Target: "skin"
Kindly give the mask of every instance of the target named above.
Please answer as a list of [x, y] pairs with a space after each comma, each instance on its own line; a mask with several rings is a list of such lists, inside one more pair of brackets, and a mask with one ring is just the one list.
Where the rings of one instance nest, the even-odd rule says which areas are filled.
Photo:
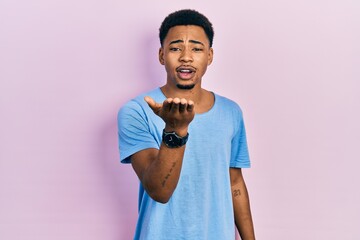
[[[184, 26], [175, 26], [170, 29], [159, 51], [159, 62], [164, 65], [167, 73], [167, 80], [165, 85], [161, 89], [167, 98], [163, 103], [156, 103], [151, 97], [145, 97], [145, 100], [154, 113], [164, 120], [165, 124], [165, 132], [175, 131], [178, 135], [183, 136], [187, 135], [188, 128], [196, 113], [201, 113], [209, 111], [214, 103], [214, 97], [212, 93], [206, 90], [201, 87], [202, 78], [213, 59], [213, 50], [209, 45], [209, 41], [203, 29], [199, 26], [188, 25]], [[147, 193], [156, 201], [163, 203], [167, 203], [176, 188], [180, 176], [184, 153], [186, 145], [179, 148], [168, 148], [163, 142], [159, 149], [145, 149], [134, 154], [131, 158], [133, 167]], [[251, 216], [249, 200], [241, 169], [237, 168], [230, 168], [230, 178], [232, 191], [235, 222], [239, 232], [243, 240], [248, 240], [255, 239], [253, 224]], [[186, 70], [188, 73], [181, 73], [181, 70]]]
[[242, 240], [255, 240], [255, 235], [252, 217], [251, 213], [249, 197], [245, 182], [243, 178], [242, 172], [240, 168], [230, 168], [230, 175], [232, 195], [235, 221], [236, 226], [240, 235]]

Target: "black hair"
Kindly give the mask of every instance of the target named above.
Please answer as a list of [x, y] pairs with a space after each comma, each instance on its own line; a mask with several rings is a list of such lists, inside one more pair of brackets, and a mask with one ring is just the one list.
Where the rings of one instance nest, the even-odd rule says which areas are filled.
[[195, 25], [203, 28], [208, 38], [210, 45], [210, 47], [212, 47], [214, 35], [214, 31], [211, 22], [202, 14], [194, 10], [189, 9], [185, 9], [183, 10], [175, 11], [167, 16], [162, 23], [161, 26], [159, 30], [159, 35], [161, 46], [163, 45], [163, 42], [170, 29], [171, 28], [175, 26], [188, 25]]

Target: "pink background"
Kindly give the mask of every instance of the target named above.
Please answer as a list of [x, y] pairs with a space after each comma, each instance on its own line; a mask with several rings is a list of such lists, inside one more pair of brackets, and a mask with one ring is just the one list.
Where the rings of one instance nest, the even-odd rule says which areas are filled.
[[0, 0], [0, 239], [13, 240], [108, 240], [131, 239], [137, 215], [137, 179], [130, 165], [120, 165], [117, 146], [116, 116], [118, 108], [133, 96], [164, 83], [164, 70], [157, 60], [158, 42], [158, 27], [168, 13], [181, 8], [195, 8], [209, 17], [215, 28], [215, 59], [204, 80], [204, 87], [238, 101], [244, 111], [253, 168], [244, 171], [251, 197], [254, 220], [258, 239], [275, 240], [339, 240], [360, 240], [360, 193], [359, 188], [360, 150], [360, 2], [355, 0], [294, 0], [221, 1], [207, 2], [185, 0], [178, 3], [167, 1], [130, 1], [40, 0], [26, 1]]

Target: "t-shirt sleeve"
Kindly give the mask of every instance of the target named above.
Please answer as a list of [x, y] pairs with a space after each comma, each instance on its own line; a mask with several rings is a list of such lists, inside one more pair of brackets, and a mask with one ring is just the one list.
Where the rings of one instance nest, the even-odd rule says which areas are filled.
[[238, 128], [232, 140], [231, 157], [230, 163], [230, 167], [237, 168], [248, 168], [251, 166], [250, 161], [247, 142], [246, 135], [245, 126], [241, 110], [239, 108], [240, 112], [239, 113], [237, 123], [238, 121]]
[[159, 145], [152, 134], [150, 133], [149, 128], [148, 119], [146, 115], [144, 110], [140, 104], [135, 101], [130, 101], [124, 106], [120, 110], [118, 114], [118, 137], [120, 156], [121, 163], [131, 163], [130, 157], [135, 153], [142, 150], [149, 148], [159, 148]]

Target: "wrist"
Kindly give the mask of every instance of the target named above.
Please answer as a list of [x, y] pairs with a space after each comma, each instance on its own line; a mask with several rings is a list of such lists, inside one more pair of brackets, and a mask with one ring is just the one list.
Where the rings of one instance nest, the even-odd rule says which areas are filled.
[[185, 145], [188, 139], [189, 135], [187, 132], [185, 136], [182, 136], [178, 135], [175, 131], [167, 132], [167, 131], [165, 128], [163, 131], [162, 140], [165, 145], [169, 148], [177, 148], [181, 147]]
[[167, 126], [165, 126], [165, 132], [175, 132], [178, 136], [183, 137], [184, 137], [188, 134], [188, 130], [187, 126], [186, 128], [174, 128]]

